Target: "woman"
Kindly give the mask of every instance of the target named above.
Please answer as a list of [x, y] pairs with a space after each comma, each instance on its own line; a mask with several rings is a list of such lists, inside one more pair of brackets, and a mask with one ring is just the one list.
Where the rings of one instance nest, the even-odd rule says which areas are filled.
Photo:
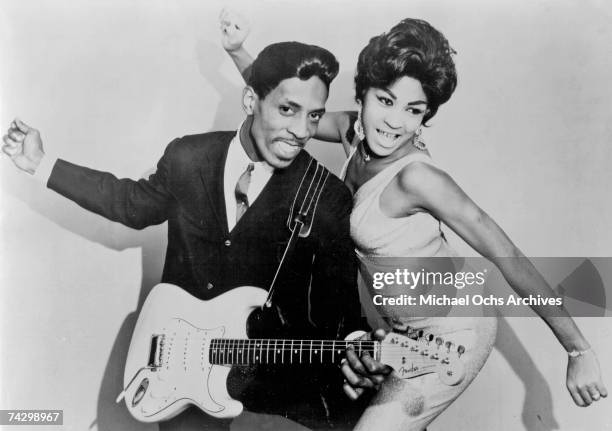
[[[442, 221], [482, 255], [495, 263], [511, 287], [521, 296], [557, 297], [541, 275], [494, 221], [468, 197], [447, 173], [437, 167], [420, 138], [421, 130], [453, 93], [457, 81], [452, 49], [444, 36], [425, 21], [406, 18], [383, 35], [374, 37], [359, 55], [355, 80], [358, 114], [347, 112], [326, 113], [319, 123], [317, 139], [342, 143], [348, 158], [342, 174], [346, 184], [354, 194], [354, 205], [351, 217], [351, 231], [362, 265], [361, 289], [370, 290], [372, 285], [363, 281], [370, 267], [383, 257], [446, 257], [453, 256], [440, 227]], [[475, 377], [489, 355], [495, 336], [495, 319], [480, 317], [415, 317], [405, 308], [400, 311], [384, 306], [378, 310], [393, 330], [405, 330], [406, 326], [450, 338], [467, 349], [461, 358], [466, 366], [466, 377], [458, 386], [445, 386], [434, 374], [400, 381], [393, 375], [386, 381], [358, 423], [357, 429], [381, 429], [422, 430], [458, 396]], [[576, 405], [584, 406], [608, 394], [601, 380], [597, 357], [564, 308], [532, 307], [549, 326], [568, 354], [567, 386]], [[222, 43], [244, 76], [252, 59], [241, 46], [248, 31], [238, 17], [224, 11], [221, 17]], [[358, 396], [355, 387], [346, 391], [354, 397]]]

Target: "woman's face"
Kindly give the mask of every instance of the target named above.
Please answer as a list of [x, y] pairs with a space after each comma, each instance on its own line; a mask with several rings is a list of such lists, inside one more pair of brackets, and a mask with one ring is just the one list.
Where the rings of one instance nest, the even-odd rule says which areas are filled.
[[419, 81], [411, 77], [403, 76], [386, 88], [370, 88], [366, 91], [362, 105], [362, 119], [365, 134], [370, 150], [379, 156], [383, 157], [410, 143], [414, 137], [416, 131], [422, 123], [427, 107], [427, 99]]

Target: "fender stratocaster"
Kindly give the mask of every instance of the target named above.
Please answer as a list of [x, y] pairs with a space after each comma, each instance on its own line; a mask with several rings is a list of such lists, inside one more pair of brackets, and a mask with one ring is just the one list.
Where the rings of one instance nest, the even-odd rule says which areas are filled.
[[430, 335], [415, 340], [399, 334], [391, 333], [382, 341], [278, 339], [247, 339], [246, 322], [251, 312], [266, 301], [267, 291], [256, 287], [238, 287], [209, 301], [199, 300], [180, 288], [169, 284], [156, 285], [147, 298], [137, 321], [128, 352], [124, 376], [124, 390], [118, 398], [118, 403], [123, 397], [131, 415], [141, 422], [155, 422], [171, 418], [193, 404], [211, 416], [219, 418], [231, 418], [239, 415], [243, 408], [240, 402], [231, 398], [225, 386], [230, 367], [261, 364], [277, 364], [284, 367], [293, 364], [340, 364], [348, 344], [353, 345], [357, 354], [368, 351], [373, 358], [392, 367], [399, 378], [410, 378], [434, 372], [448, 385], [458, 384], [465, 376], [461, 359], [462, 346], [458, 352], [451, 349], [452, 344]]

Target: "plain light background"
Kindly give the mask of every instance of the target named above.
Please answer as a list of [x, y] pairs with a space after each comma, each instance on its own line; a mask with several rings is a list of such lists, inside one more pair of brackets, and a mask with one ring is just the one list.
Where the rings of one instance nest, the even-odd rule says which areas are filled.
[[[246, 45], [254, 55], [272, 41], [295, 40], [322, 45], [337, 55], [342, 69], [331, 89], [328, 110], [354, 107], [352, 79], [358, 53], [372, 35], [381, 33], [406, 16], [425, 19], [444, 33], [455, 50], [460, 85], [448, 104], [443, 106], [423, 135], [435, 159], [500, 224], [527, 256], [612, 256], [611, 145], [612, 84], [612, 4], [603, 1], [533, 0], [475, 1], [315, 1], [256, 1], [230, 4], [248, 16], [253, 28]], [[150, 174], [166, 145], [176, 136], [237, 127], [243, 116], [239, 108], [242, 80], [220, 46], [217, 17], [225, 2], [140, 0], [123, 1], [3, 0], [0, 4], [0, 123], [4, 132], [15, 115], [41, 131], [46, 149], [68, 160], [135, 179]], [[166, 242], [166, 225], [134, 231], [86, 212], [18, 171], [2, 156], [0, 176], [0, 409], [64, 409], [64, 430], [157, 429], [134, 423], [123, 406], [112, 403], [121, 389], [124, 359], [137, 309], [144, 296], [160, 278]], [[565, 353], [543, 323], [536, 319], [524, 318], [501, 321], [496, 349], [472, 386], [428, 429], [521, 430], [611, 430], [610, 398], [587, 409], [576, 408], [565, 388]], [[608, 389], [612, 389], [612, 320], [608, 318], [576, 319], [599, 355]], [[308, 148], [336, 173], [344, 160], [340, 146], [312, 142]], [[473, 252], [451, 235], [451, 242], [464, 254]]]

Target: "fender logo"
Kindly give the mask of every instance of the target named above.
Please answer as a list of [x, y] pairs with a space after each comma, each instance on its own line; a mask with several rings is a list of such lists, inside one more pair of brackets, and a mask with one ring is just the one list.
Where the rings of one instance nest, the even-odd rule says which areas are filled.
[[403, 376], [407, 374], [411, 374], [417, 372], [419, 369], [419, 367], [413, 365], [412, 364], [410, 368], [403, 367], [405, 366], [400, 367], [397, 371], [401, 376]]

